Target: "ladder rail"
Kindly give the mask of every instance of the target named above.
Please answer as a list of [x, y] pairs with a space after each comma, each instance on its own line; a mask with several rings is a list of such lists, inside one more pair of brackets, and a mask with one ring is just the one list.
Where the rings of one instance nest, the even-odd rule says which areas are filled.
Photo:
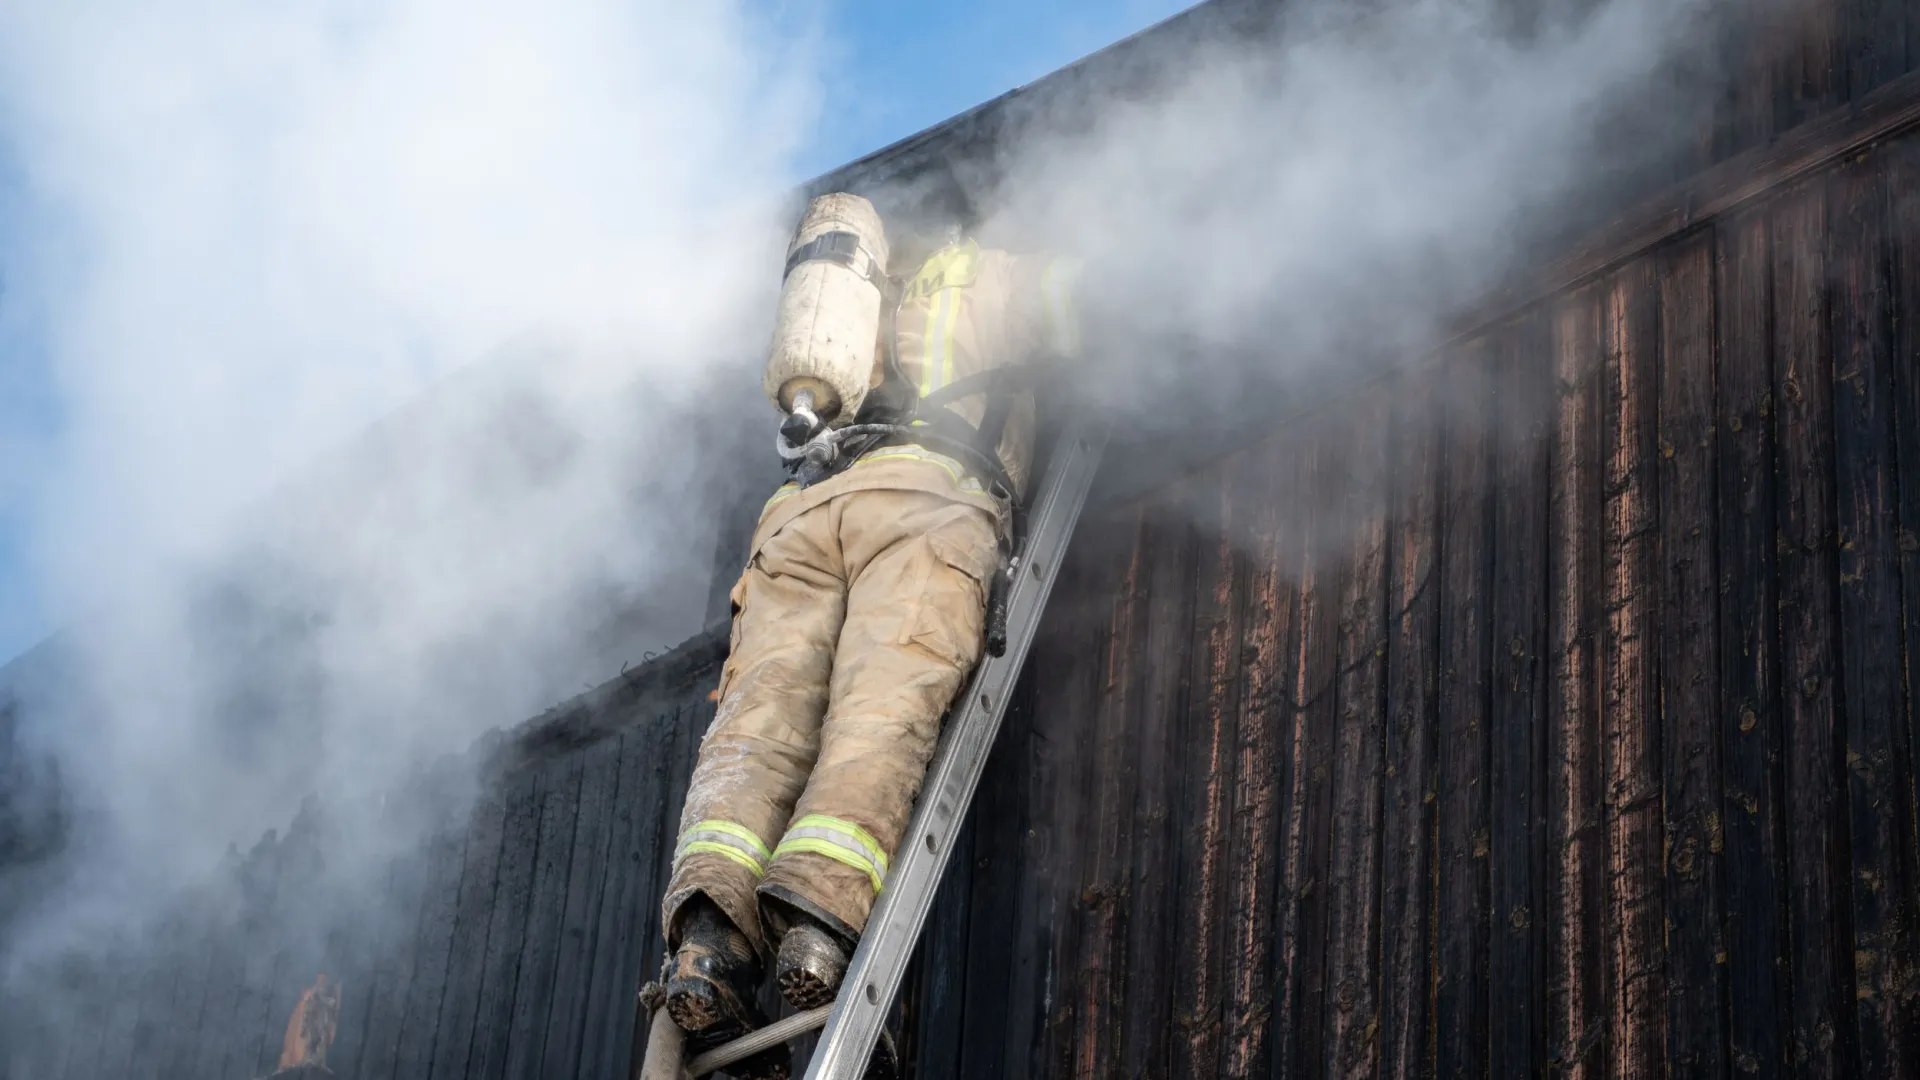
[[860, 1080], [887, 1018], [945, 872], [952, 841], [965, 820], [1068, 544], [1083, 508], [1108, 438], [1104, 423], [1075, 420], [1060, 437], [1030, 515], [1025, 547], [1008, 590], [1007, 645], [1004, 656], [983, 658], [954, 707], [886, 882], [851, 961], [804, 1080]]

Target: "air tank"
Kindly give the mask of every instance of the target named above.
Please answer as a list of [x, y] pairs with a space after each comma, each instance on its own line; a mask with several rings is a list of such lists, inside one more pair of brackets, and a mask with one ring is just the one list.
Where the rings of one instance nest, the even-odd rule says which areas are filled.
[[[851, 421], [874, 381], [876, 351], [883, 299], [877, 281], [884, 273], [889, 252], [881, 218], [867, 199], [848, 193], [832, 193], [812, 199], [788, 249], [788, 272], [782, 289], [763, 389], [783, 413], [792, 411], [795, 394], [811, 392], [811, 409], [824, 422], [835, 427]], [[828, 234], [844, 234], [814, 248], [814, 257], [805, 258], [802, 249]], [[797, 252], [804, 260], [794, 263]]]

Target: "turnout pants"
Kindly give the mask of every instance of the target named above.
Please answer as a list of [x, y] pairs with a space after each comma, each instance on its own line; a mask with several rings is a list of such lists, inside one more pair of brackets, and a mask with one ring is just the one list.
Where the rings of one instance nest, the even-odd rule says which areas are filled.
[[858, 932], [863, 929], [924, 777], [945, 711], [982, 652], [985, 600], [997, 559], [995, 516], [979, 505], [927, 490], [856, 489], [810, 506], [760, 543], [734, 590], [730, 655], [721, 675], [717, 714], [701, 745], [684, 807], [672, 876], [662, 907], [670, 943], [677, 943], [676, 914], [696, 892], [710, 897], [767, 957], [775, 946], [760, 923], [759, 891], [794, 894]]

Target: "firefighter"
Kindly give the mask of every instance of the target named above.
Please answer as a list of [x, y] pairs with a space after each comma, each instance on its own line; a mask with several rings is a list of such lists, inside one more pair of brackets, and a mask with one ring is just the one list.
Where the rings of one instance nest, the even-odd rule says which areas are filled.
[[[870, 278], [886, 301], [861, 373], [868, 392], [846, 423], [892, 425], [893, 435], [850, 439], [830, 465], [805, 460], [767, 502], [751, 542], [747, 566], [731, 592], [733, 622], [714, 720], [702, 743], [684, 807], [663, 917], [671, 950], [665, 982], [667, 1009], [696, 1046], [716, 1044], [763, 1023], [753, 997], [769, 964], [785, 1000], [802, 1010], [831, 1002], [886, 875], [934, 750], [942, 717], [984, 649], [989, 601], [1011, 545], [1031, 458], [1035, 412], [1031, 385], [1014, 374], [1040, 361], [1077, 354], [1068, 260], [983, 248], [953, 220], [893, 239], [892, 264], [907, 271], [890, 279], [872, 268], [889, 261], [873, 216], [871, 243], [843, 230], [795, 247], [787, 272], [820, 258]], [[802, 399], [781, 430], [783, 448], [832, 434]], [[815, 201], [815, 218], [837, 206], [842, 217], [860, 221], [866, 201], [842, 194]], [[766, 1056], [742, 1075], [783, 1076], [785, 1063]], [[805, 326], [831, 321], [807, 311]]]

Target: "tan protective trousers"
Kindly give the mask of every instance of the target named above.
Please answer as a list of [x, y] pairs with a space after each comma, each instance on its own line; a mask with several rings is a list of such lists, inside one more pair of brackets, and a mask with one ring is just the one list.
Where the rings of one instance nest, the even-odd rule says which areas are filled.
[[677, 910], [697, 892], [707, 894], [766, 957], [774, 947], [761, 928], [757, 891], [772, 888], [796, 894], [858, 932], [863, 928], [911, 812], [949, 704], [981, 654], [986, 591], [997, 562], [995, 518], [980, 506], [922, 490], [852, 490], [805, 510], [761, 543], [734, 589], [731, 651], [722, 673], [716, 717], [703, 740], [683, 811], [673, 874], [663, 901], [664, 924], [673, 935]]

